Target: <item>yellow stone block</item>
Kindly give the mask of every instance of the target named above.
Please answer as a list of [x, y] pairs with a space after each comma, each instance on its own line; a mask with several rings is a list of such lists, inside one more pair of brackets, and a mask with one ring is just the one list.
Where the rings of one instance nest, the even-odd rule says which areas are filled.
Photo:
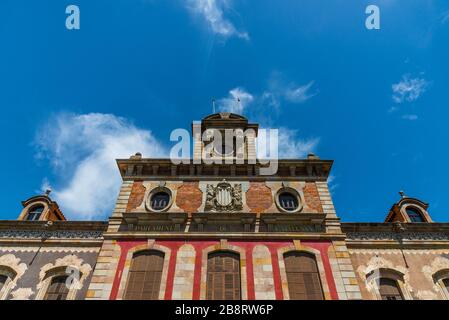
[[336, 257], [339, 258], [349, 258], [349, 253], [347, 252], [336, 252]]

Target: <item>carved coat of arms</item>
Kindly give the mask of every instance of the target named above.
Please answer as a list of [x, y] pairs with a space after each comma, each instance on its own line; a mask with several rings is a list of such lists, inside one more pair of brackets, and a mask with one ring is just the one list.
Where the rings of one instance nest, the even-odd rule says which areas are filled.
[[229, 183], [225, 181], [219, 183], [215, 186], [211, 185], [207, 185], [207, 192], [206, 199], [205, 210], [222, 211], [237, 211], [242, 210], [243, 206], [242, 197], [242, 188], [241, 184], [236, 184], [233, 186]]

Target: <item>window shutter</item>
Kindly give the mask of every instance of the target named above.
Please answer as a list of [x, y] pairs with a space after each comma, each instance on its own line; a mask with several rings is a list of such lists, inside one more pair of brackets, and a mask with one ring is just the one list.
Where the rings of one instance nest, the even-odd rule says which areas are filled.
[[0, 292], [8, 279], [8, 277], [4, 275], [0, 275]]
[[67, 281], [68, 276], [57, 276], [53, 277], [45, 295], [44, 300], [66, 300], [69, 290], [66, 284], [66, 279]]
[[444, 279], [443, 281], [444, 285], [449, 292], [449, 279]]
[[323, 300], [323, 294], [320, 277], [315, 257], [311, 254], [303, 252], [289, 252], [284, 255], [284, 259], [287, 277], [290, 299], [293, 300]]
[[149, 251], [142, 251], [134, 254], [129, 272], [127, 286], [125, 292], [124, 299], [129, 300], [157, 300], [159, 296], [164, 260], [164, 253], [157, 251], [151, 250]]
[[239, 254], [228, 252], [216, 252], [210, 254], [208, 258], [207, 271], [207, 291], [206, 296], [208, 300], [241, 300], [240, 270], [240, 258]]
[[403, 298], [398, 285], [397, 281], [392, 279], [386, 278], [382, 278], [379, 280], [380, 288], [379, 288], [382, 299], [383, 300], [403, 300]]

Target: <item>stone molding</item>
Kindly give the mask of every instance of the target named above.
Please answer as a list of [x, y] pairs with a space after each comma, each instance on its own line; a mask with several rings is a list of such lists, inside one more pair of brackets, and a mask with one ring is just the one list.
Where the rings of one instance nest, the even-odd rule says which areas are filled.
[[74, 283], [70, 284], [69, 292], [67, 296], [67, 300], [75, 300], [77, 291], [82, 288], [85, 280], [88, 277], [92, 270], [92, 267], [88, 263], [84, 263], [83, 264], [84, 260], [72, 254], [64, 257], [56, 259], [55, 263], [49, 263], [45, 265], [40, 269], [39, 276], [39, 282], [36, 287], [38, 291], [36, 295], [36, 300], [41, 300], [44, 298], [53, 277], [61, 275], [69, 275], [72, 273], [67, 273], [68, 268], [72, 268], [79, 271], [79, 279], [74, 278]]
[[12, 254], [7, 254], [0, 256], [0, 275], [6, 275], [8, 278], [3, 287], [0, 291], [0, 300], [5, 300], [8, 296], [11, 290], [15, 288], [17, 284], [18, 279], [20, 279], [27, 269], [27, 265], [24, 263], [20, 263], [21, 259], [16, 257]]
[[357, 271], [361, 279], [364, 281], [367, 291], [371, 293], [375, 299], [380, 300], [381, 298], [379, 290], [378, 279], [382, 277], [393, 278], [396, 280], [400, 288], [401, 292], [406, 300], [413, 300], [411, 293], [414, 291], [410, 284], [410, 275], [407, 268], [400, 266], [394, 266], [393, 262], [383, 257], [373, 256], [367, 263], [366, 265], [362, 265], [357, 268]]

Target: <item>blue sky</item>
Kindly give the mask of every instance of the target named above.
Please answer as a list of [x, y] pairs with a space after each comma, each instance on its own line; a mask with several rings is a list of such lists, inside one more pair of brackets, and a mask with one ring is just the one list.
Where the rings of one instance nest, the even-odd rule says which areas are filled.
[[[0, 53], [0, 134], [3, 152], [0, 162], [3, 171], [0, 195], [3, 206], [0, 219], [15, 219], [21, 210], [20, 202], [51, 185], [55, 197], [71, 219], [101, 219], [107, 217], [115, 199], [119, 178], [113, 159], [140, 151], [147, 157], [164, 155], [170, 146], [169, 135], [174, 128], [190, 128], [191, 120], [198, 120], [212, 112], [211, 98], [217, 99], [218, 108], [236, 110], [235, 96], [242, 98], [242, 113], [265, 127], [280, 128], [283, 135], [281, 154], [287, 157], [302, 157], [312, 150], [324, 159], [335, 159], [331, 187], [337, 211], [343, 221], [382, 221], [393, 203], [399, 199], [399, 190], [430, 203], [430, 213], [436, 221], [448, 221], [446, 203], [449, 193], [446, 188], [449, 128], [449, 2], [442, 0], [303, 0], [299, 1], [237, 0], [114, 0], [41, 1], [1, 0], [0, 5], [0, 35], [2, 42]], [[365, 9], [370, 3], [380, 7], [381, 30], [365, 29]], [[80, 30], [67, 30], [65, 7], [74, 3], [80, 7]]]

